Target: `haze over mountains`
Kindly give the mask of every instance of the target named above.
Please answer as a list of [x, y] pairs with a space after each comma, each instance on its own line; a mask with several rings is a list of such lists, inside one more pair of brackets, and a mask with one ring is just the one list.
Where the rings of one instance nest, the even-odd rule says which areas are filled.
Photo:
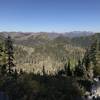
[[55, 38], [61, 35], [69, 37], [75, 37], [86, 36], [94, 34], [94, 32], [84, 31], [73, 31], [71, 32], [58, 33], [56, 32], [0, 32], [0, 36], [1, 35], [5, 37], [8, 37], [6, 36], [10, 35], [14, 38], [18, 37], [16, 38], [20, 37], [24, 37], [27, 36], [25, 37], [29, 36], [28, 37], [32, 35], [38, 35], [43, 34], [47, 34], [49, 38]]

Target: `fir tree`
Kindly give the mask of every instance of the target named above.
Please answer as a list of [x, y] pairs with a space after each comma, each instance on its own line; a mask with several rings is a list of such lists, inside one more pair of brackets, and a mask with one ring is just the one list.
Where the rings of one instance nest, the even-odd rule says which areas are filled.
[[94, 74], [97, 75], [95, 76], [100, 75], [100, 41], [98, 39], [96, 42], [96, 48], [95, 57], [94, 70]]
[[3, 47], [4, 46], [2, 42], [2, 45], [0, 42], [0, 71], [2, 75], [5, 75], [7, 71], [6, 68], [6, 60], [5, 51]]
[[90, 63], [90, 59], [89, 54], [89, 50], [87, 49], [84, 56], [82, 63], [82, 65], [83, 63], [85, 67], [87, 71], [88, 69], [89, 71]]
[[46, 76], [45, 67], [43, 64], [43, 71], [42, 69], [43, 76]]
[[7, 69], [9, 74], [11, 74], [13, 71], [13, 69], [15, 66], [13, 62], [14, 60], [14, 51], [13, 44], [12, 40], [10, 36], [8, 36], [8, 38], [6, 40], [5, 44], [7, 57], [8, 58], [7, 61]]
[[94, 74], [94, 76], [96, 76], [100, 75], [100, 41], [97, 36], [94, 38], [94, 41], [90, 48], [88, 53], [88, 57], [91, 63], [92, 63], [90, 67], [90, 64], [89, 67], [90, 69], [91, 67], [92, 66]]
[[64, 66], [64, 68], [66, 76], [67, 76], [67, 62]]
[[1, 64], [2, 55], [3, 49], [1, 43], [0, 44], [0, 62]]
[[79, 59], [78, 64], [75, 68], [75, 72], [74, 72], [76, 76], [81, 77], [85, 76], [84, 75], [84, 68], [81, 61]]
[[67, 74], [68, 76], [72, 76], [71, 68], [69, 67], [71, 67], [70, 60], [68, 61], [67, 70]]
[[85, 56], [84, 56], [83, 60], [83, 64], [85, 68], [85, 76], [90, 79], [94, 78], [93, 77], [93, 65], [90, 59], [89, 54], [89, 50], [86, 50]]

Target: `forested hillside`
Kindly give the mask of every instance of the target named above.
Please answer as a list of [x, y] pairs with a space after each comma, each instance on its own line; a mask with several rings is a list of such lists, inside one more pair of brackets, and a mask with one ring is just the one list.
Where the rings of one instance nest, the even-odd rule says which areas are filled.
[[[69, 62], [67, 61], [70, 60], [73, 71], [75, 67], [75, 66], [78, 62], [78, 60], [81, 60], [84, 56], [86, 49], [87, 48], [93, 43], [95, 38], [97, 37], [99, 38], [100, 36], [97, 34], [89, 36], [74, 37], [72, 38], [61, 35], [59, 35], [55, 34], [54, 37], [48, 34], [46, 33], [32, 34], [26, 33], [28, 34], [18, 33], [20, 34], [16, 33], [15, 34], [11, 33], [10, 36], [11, 34], [14, 43], [15, 55], [14, 53], [15, 58], [15, 62], [18, 69], [18, 70], [22, 69], [28, 72], [33, 71], [36, 73], [41, 73], [43, 65], [44, 66], [45, 66], [46, 71], [49, 75], [51, 73], [53, 74], [58, 71], [58, 70], [63, 69], [65, 64]], [[6, 34], [5, 36], [2, 32], [1, 38], [4, 39], [6, 36], [7, 38], [7, 33], [4, 34]], [[52, 37], [52, 39], [50, 38]]]
[[[43, 35], [31, 35], [31, 37], [25, 38], [26, 44], [21, 43], [22, 41], [18, 44], [17, 40], [21, 41], [18, 39], [12, 38], [9, 36], [5, 39], [4, 35], [0, 36], [1, 39], [0, 42], [0, 91], [6, 95], [9, 99], [10, 100], [63, 100], [86, 100], [87, 96], [89, 95], [92, 96], [92, 87], [95, 83], [94, 78], [100, 76], [100, 33], [86, 37], [76, 37], [72, 38], [61, 36], [51, 39], [49, 39], [47, 35], [41, 34]], [[85, 47], [84, 41], [87, 41], [87, 45]], [[99, 97], [98, 97], [94, 100], [98, 100]], [[28, 42], [33, 44], [29, 44], [28, 46]], [[88, 95], [87, 94], [88, 91]]]

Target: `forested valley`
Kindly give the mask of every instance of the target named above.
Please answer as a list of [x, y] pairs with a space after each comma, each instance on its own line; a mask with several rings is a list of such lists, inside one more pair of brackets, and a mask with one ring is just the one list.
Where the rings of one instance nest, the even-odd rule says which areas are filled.
[[72, 37], [64, 36], [64, 35], [41, 33], [43, 34], [32, 34], [26, 33], [28, 34], [20, 33], [0, 33], [0, 96], [1, 94], [5, 95], [6, 100], [90, 100], [88, 96], [92, 97], [92, 100], [100, 100], [100, 96], [99, 98], [100, 93], [96, 95], [92, 89], [93, 86], [97, 83], [96, 79], [100, 80], [100, 33], [97, 33], [86, 36]]

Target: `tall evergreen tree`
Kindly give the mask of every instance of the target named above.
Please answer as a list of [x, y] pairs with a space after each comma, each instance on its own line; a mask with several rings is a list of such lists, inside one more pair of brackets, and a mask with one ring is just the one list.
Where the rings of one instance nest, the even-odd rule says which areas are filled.
[[14, 60], [14, 51], [13, 44], [12, 40], [10, 36], [9, 35], [5, 42], [6, 51], [7, 57], [7, 69], [9, 74], [11, 74], [13, 71], [13, 69], [15, 66], [13, 62]]
[[1, 61], [2, 51], [2, 47], [0, 43], [0, 63], [1, 65]]
[[4, 51], [3, 52], [3, 47], [1, 43], [0, 44], [0, 63], [1, 65], [2, 54]]
[[7, 71], [6, 68], [6, 56], [4, 48], [4, 44], [2, 43], [0, 43], [0, 71], [2, 75], [5, 75]]
[[100, 40], [98, 38], [96, 42], [96, 48], [95, 57], [94, 70], [94, 74], [97, 75], [95, 76], [100, 75]]
[[89, 58], [91, 63], [92, 61], [92, 64], [91, 64], [93, 68], [94, 76], [96, 76], [100, 75], [100, 39], [98, 39], [97, 36], [94, 42], [91, 46], [89, 50]]
[[83, 63], [87, 71], [89, 69], [90, 65], [90, 59], [89, 54], [89, 50], [87, 49], [84, 55], [84, 57], [82, 61], [82, 65]]
[[1, 66], [2, 68], [1, 63], [1, 61], [2, 57], [1, 59], [2, 55], [2, 47], [0, 43], [0, 72], [1, 70]]
[[67, 70], [67, 74], [68, 76], [72, 76], [71, 68], [69, 67], [71, 67], [70, 60], [68, 61]]
[[45, 67], [43, 64], [43, 68], [42, 72], [44, 77], [46, 76]]
[[66, 76], [67, 76], [67, 63], [65, 63], [64, 68]]
[[89, 57], [91, 61], [92, 61], [95, 66], [96, 64], [96, 55], [95, 57], [97, 50], [96, 52], [97, 40], [95, 40], [92, 44], [90, 48], [89, 49]]
[[81, 61], [79, 59], [78, 64], [77, 66], [76, 64], [75, 71], [76, 72], [74, 72], [76, 76], [81, 77], [85, 76], [84, 75], [84, 66], [83, 66]]
[[83, 59], [83, 64], [86, 70], [85, 72], [85, 76], [90, 79], [94, 78], [93, 77], [93, 65], [90, 59], [89, 54], [89, 50], [87, 49]]

